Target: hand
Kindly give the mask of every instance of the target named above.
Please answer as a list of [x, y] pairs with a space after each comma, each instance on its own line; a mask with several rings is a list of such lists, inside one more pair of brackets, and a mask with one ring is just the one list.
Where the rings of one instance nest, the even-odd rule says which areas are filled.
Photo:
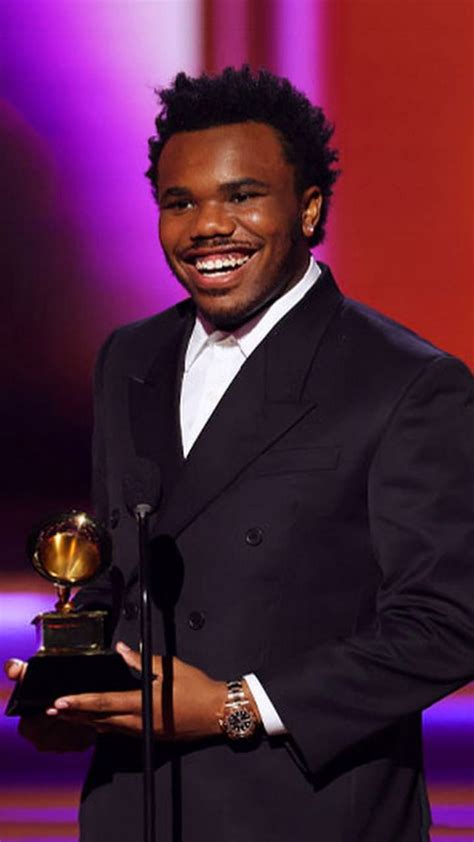
[[[21, 736], [31, 743], [40, 751], [49, 751], [58, 753], [83, 751], [90, 747], [95, 741], [96, 734], [93, 728], [84, 725], [65, 721], [55, 721], [43, 713], [33, 716], [20, 718], [18, 732]], [[4, 665], [5, 673], [10, 680], [21, 681], [26, 673], [27, 663], [17, 659], [10, 659]]]
[[[153, 725], [155, 737], [161, 740], [194, 740], [222, 734], [217, 719], [222, 713], [227, 696], [226, 684], [212, 679], [202, 671], [176, 658], [164, 659], [157, 655], [153, 657], [152, 668], [155, 678], [153, 685]], [[139, 690], [94, 694], [89, 693], [57, 699], [47, 713], [50, 717], [91, 727], [100, 733], [123, 733], [131, 735], [140, 735], [142, 728], [141, 694]], [[116, 647], [128, 666], [141, 671], [141, 656], [120, 642]]]

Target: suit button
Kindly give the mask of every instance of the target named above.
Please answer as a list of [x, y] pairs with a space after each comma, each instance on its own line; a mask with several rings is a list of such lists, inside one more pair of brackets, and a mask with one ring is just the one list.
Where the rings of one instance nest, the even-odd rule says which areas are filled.
[[199, 611], [194, 611], [190, 613], [188, 620], [188, 624], [191, 629], [196, 631], [202, 629], [206, 621], [204, 613]]
[[109, 519], [109, 524], [111, 529], [115, 529], [117, 527], [120, 520], [120, 510], [116, 508], [115, 508], [111, 511]]
[[123, 611], [123, 615], [127, 620], [131, 620], [137, 618], [139, 611], [137, 603], [127, 602], [124, 606]]
[[251, 546], [256, 546], [260, 544], [263, 540], [263, 531], [259, 527], [250, 528], [246, 533], [245, 538], [246, 543]]

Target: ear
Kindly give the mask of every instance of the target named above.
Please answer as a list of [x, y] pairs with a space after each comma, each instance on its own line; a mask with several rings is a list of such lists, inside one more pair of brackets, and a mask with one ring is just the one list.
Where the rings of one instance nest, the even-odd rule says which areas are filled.
[[306, 189], [302, 195], [301, 204], [301, 227], [303, 235], [308, 239], [312, 239], [320, 217], [323, 199], [319, 187], [314, 185]]

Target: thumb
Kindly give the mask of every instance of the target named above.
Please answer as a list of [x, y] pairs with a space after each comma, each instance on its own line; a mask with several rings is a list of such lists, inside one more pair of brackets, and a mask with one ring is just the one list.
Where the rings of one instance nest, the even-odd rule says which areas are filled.
[[[126, 644], [122, 640], [116, 643], [116, 650], [123, 658], [129, 667], [140, 673], [141, 671], [141, 654], [133, 650]], [[153, 676], [153, 680], [159, 678], [158, 672], [161, 672], [161, 656], [155, 655], [152, 662]]]
[[124, 659], [128, 666], [138, 671], [141, 671], [141, 657], [139, 653], [131, 649], [128, 645], [121, 641], [116, 644], [116, 650]]
[[17, 681], [22, 679], [26, 671], [27, 666], [26, 662], [22, 661], [18, 659], [10, 659], [5, 662], [4, 666], [4, 670], [7, 676], [10, 680]]

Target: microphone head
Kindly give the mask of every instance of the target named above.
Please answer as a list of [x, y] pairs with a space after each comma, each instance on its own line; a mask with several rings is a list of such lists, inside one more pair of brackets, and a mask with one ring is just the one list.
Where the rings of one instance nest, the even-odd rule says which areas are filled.
[[122, 489], [125, 504], [129, 512], [135, 517], [140, 511], [149, 515], [157, 509], [160, 501], [162, 486], [159, 466], [151, 460], [144, 458], [136, 458], [124, 476]]

